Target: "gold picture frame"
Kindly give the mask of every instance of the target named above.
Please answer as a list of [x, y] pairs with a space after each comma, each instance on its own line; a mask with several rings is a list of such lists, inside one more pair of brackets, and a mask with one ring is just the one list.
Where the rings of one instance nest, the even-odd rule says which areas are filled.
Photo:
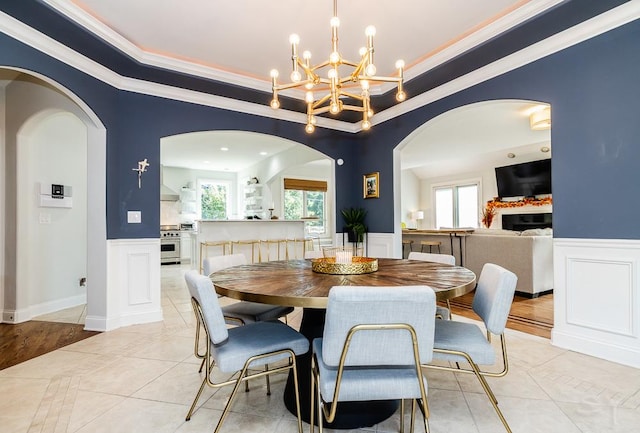
[[379, 198], [379, 172], [374, 172], [367, 174], [363, 175], [363, 196], [365, 199], [370, 198]]

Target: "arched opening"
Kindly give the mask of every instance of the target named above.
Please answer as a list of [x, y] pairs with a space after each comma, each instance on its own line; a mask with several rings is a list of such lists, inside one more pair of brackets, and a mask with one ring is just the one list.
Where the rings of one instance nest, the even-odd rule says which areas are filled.
[[[528, 230], [505, 230], [502, 225], [503, 216], [510, 220], [516, 215], [526, 219], [551, 218], [552, 208], [550, 191], [536, 195], [524, 192], [507, 197], [500, 197], [496, 175], [496, 167], [513, 167], [551, 158], [551, 140], [550, 129], [533, 129], [532, 119], [538, 111], [549, 106], [545, 103], [534, 101], [512, 100], [485, 101], [456, 108], [430, 120], [410, 134], [394, 151], [395, 181], [400, 187], [396, 194], [396, 235], [398, 246], [402, 237], [401, 222], [406, 227], [405, 236], [412, 230], [432, 230], [469, 227], [475, 229], [474, 234], [457, 243], [442, 242], [443, 249], [454, 254], [459, 261], [478, 275], [484, 262], [488, 260], [508, 268], [520, 275], [517, 292], [524, 297], [535, 298], [553, 290], [553, 241], [549, 230], [536, 232], [528, 231], [528, 235], [543, 235], [537, 240], [518, 238], [521, 242], [513, 251], [501, 244], [507, 238], [499, 239], [499, 235], [518, 235]], [[483, 216], [488, 209], [494, 212], [492, 224], [483, 224]], [[544, 321], [552, 324], [552, 312]], [[539, 266], [540, 257], [544, 258], [545, 266]], [[480, 247], [479, 240], [485, 243]]]
[[[29, 320], [34, 316], [82, 302], [86, 296], [87, 308], [85, 325], [86, 329], [103, 330], [106, 316], [107, 261], [106, 218], [106, 135], [104, 126], [86, 104], [71, 92], [48, 78], [30, 71], [2, 68], [0, 72], [4, 116], [1, 131], [3, 182], [5, 187], [0, 196], [0, 209], [4, 217], [6, 230], [0, 237], [0, 262], [4, 269], [4, 285], [0, 287], [0, 297], [4, 300], [2, 322], [16, 323]], [[63, 184], [70, 183], [75, 194], [71, 208], [41, 206], [41, 185], [49, 186], [61, 177], [66, 167], [69, 177], [60, 180]], [[61, 271], [49, 276], [46, 270], [58, 259], [63, 261]]]
[[[192, 132], [161, 138], [162, 189], [168, 194], [161, 194], [161, 227], [174, 227], [184, 224], [188, 225], [204, 217], [201, 206], [202, 185], [213, 182], [228, 190], [228, 200], [223, 213], [214, 218], [238, 220], [256, 216], [264, 220], [274, 216], [280, 219], [290, 218], [292, 204], [284, 186], [284, 178], [326, 182], [328, 190], [322, 194], [322, 205], [315, 207], [314, 211], [321, 210], [321, 214], [316, 214], [306, 223], [307, 235], [317, 239], [316, 246], [333, 243], [335, 231], [335, 167], [333, 159], [317, 151], [299, 143], [279, 137], [251, 132], [230, 130]], [[247, 208], [245, 188], [253, 182], [260, 182], [260, 203], [252, 203], [251, 208]], [[181, 263], [192, 262], [195, 254], [191, 254], [186, 250], [193, 247], [182, 232], [180, 249]], [[304, 209], [297, 209], [302, 213], [298, 216], [304, 216]]]

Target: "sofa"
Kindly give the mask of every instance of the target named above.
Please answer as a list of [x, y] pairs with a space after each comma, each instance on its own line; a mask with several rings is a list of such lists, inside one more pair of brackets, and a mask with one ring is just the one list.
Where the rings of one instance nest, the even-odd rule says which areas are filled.
[[460, 258], [463, 258], [462, 264], [479, 276], [484, 263], [494, 263], [504, 267], [515, 273], [518, 278], [516, 292], [527, 297], [536, 297], [542, 294], [550, 293], [553, 289], [553, 239], [551, 229], [530, 229], [522, 232], [497, 229], [479, 229], [474, 230], [471, 234], [457, 238], [450, 238], [448, 234], [425, 233], [405, 231], [403, 235], [403, 240], [413, 240], [412, 250], [420, 252], [420, 240], [435, 240], [441, 242], [441, 252], [445, 254], [453, 254], [456, 258], [456, 263], [460, 265]]
[[518, 278], [516, 293], [526, 296], [536, 297], [542, 294], [550, 293], [553, 289], [553, 238], [549, 229], [534, 229], [518, 232], [503, 230], [479, 230], [466, 237], [464, 252], [465, 256], [464, 266], [479, 275], [484, 263], [494, 263], [504, 267], [515, 273]]

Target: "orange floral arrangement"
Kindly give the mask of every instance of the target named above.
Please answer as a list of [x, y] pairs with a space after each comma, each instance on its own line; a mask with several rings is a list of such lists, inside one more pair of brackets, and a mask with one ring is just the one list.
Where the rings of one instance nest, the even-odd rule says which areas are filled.
[[488, 203], [484, 210], [483, 208], [482, 215], [482, 222], [485, 227], [488, 228], [490, 227], [493, 221], [494, 216], [496, 215], [496, 211], [494, 207], [491, 206], [490, 207]]
[[[514, 208], [528, 206], [541, 206], [548, 205], [552, 204], [552, 198], [550, 195], [549, 197], [539, 198], [525, 198], [521, 200], [517, 201], [500, 201], [497, 197], [487, 202], [487, 209], [506, 208]], [[484, 217], [484, 211], [483, 213], [483, 219]]]

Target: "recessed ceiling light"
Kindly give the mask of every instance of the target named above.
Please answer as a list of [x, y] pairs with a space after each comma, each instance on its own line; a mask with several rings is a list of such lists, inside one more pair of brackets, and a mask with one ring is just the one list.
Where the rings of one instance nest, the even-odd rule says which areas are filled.
[[546, 153], [550, 151], [550, 148], [546, 146], [542, 146], [544, 147], [541, 147], [540, 151], [544, 153]]
[[515, 158], [516, 155], [513, 153], [508, 153], [507, 156], [509, 158]]
[[230, 149], [227, 147], [221, 147], [220, 150], [223, 151], [227, 151]]
[[206, 160], [202, 162], [205, 164], [209, 164], [211, 162], [207, 160]]
[[266, 151], [262, 151], [261, 153], [260, 151], [260, 155], [264, 156], [268, 154], [267, 153]]

